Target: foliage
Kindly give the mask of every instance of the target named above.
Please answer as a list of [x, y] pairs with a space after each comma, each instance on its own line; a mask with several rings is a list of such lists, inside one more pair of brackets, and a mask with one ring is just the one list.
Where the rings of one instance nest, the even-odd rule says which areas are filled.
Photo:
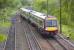
[[74, 30], [73, 32], [74, 27], [71, 27], [67, 25], [62, 25], [62, 30], [64, 34], [62, 35], [67, 36], [71, 37], [69, 38], [73, 40], [74, 38]]
[[4, 28], [9, 27], [11, 26], [11, 23], [9, 22], [1, 22], [0, 25], [2, 27], [6, 27]]
[[20, 0], [0, 0], [0, 8], [10, 7], [8, 6], [13, 7], [18, 6], [18, 4], [21, 5]]
[[7, 39], [7, 35], [0, 33], [0, 42], [3, 42]]
[[21, 0], [0, 0], [0, 21], [6, 22], [4, 21], [9, 20], [10, 16], [11, 16], [16, 13], [16, 10], [22, 6], [22, 4]]
[[27, 6], [25, 5], [30, 6], [31, 4], [29, 3], [33, 1], [27, 0], [21, 0], [21, 4], [24, 6]]

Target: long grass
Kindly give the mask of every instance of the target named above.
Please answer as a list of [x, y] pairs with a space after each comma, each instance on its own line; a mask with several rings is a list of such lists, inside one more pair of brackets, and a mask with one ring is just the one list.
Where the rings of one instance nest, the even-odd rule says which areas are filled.
[[72, 27], [67, 26], [69, 25], [62, 25], [62, 27], [63, 35], [67, 37], [68, 35], [72, 41], [73, 39], [74, 41], [74, 28]]

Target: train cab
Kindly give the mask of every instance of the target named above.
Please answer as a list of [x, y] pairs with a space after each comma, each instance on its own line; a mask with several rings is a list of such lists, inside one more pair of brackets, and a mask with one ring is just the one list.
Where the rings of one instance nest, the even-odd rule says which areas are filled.
[[56, 35], [58, 32], [58, 28], [57, 19], [54, 17], [46, 17], [45, 22], [45, 32], [50, 35], [51, 34], [52, 35]]

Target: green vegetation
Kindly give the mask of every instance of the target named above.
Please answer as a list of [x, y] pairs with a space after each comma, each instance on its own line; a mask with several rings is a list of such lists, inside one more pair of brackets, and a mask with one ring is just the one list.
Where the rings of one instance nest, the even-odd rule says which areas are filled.
[[1, 22], [0, 25], [2, 27], [6, 27], [4, 28], [9, 27], [11, 26], [11, 23], [9, 22]]
[[3, 41], [7, 40], [7, 35], [0, 33], [0, 42], [5, 42]]
[[70, 36], [70, 39], [74, 39], [74, 31], [73, 30], [74, 28], [71, 27], [66, 25], [62, 25], [62, 27], [63, 35], [68, 36]]
[[[21, 6], [22, 5], [18, 3], [18, 1], [16, 0], [5, 0], [7, 1], [3, 0], [2, 1], [1, 3], [0, 1], [0, 7], [1, 5], [0, 10], [0, 18], [3, 20], [5, 20], [16, 12], [16, 9]], [[17, 5], [19, 4], [19, 6]], [[19, 2], [20, 2], [21, 1], [19, 1]]]
[[[4, 33], [6, 33], [6, 32], [2, 32], [5, 31], [5, 29], [9, 28], [11, 26], [11, 21], [10, 20], [11, 20], [11, 18], [13, 17], [14, 14], [16, 13], [17, 9], [22, 5], [21, 2], [20, 2], [21, 0], [0, 0], [0, 28], [1, 30], [0, 31], [1, 33], [0, 33], [0, 42], [4, 42], [7, 39], [7, 34], [4, 34]], [[3, 33], [3, 34], [2, 34]]]

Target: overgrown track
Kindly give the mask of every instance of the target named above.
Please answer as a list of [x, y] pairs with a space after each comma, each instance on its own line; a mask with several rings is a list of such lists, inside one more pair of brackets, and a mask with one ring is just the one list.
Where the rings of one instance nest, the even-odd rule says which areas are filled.
[[10, 28], [8, 38], [4, 49], [7, 50], [15, 50], [15, 29], [14, 25]]

